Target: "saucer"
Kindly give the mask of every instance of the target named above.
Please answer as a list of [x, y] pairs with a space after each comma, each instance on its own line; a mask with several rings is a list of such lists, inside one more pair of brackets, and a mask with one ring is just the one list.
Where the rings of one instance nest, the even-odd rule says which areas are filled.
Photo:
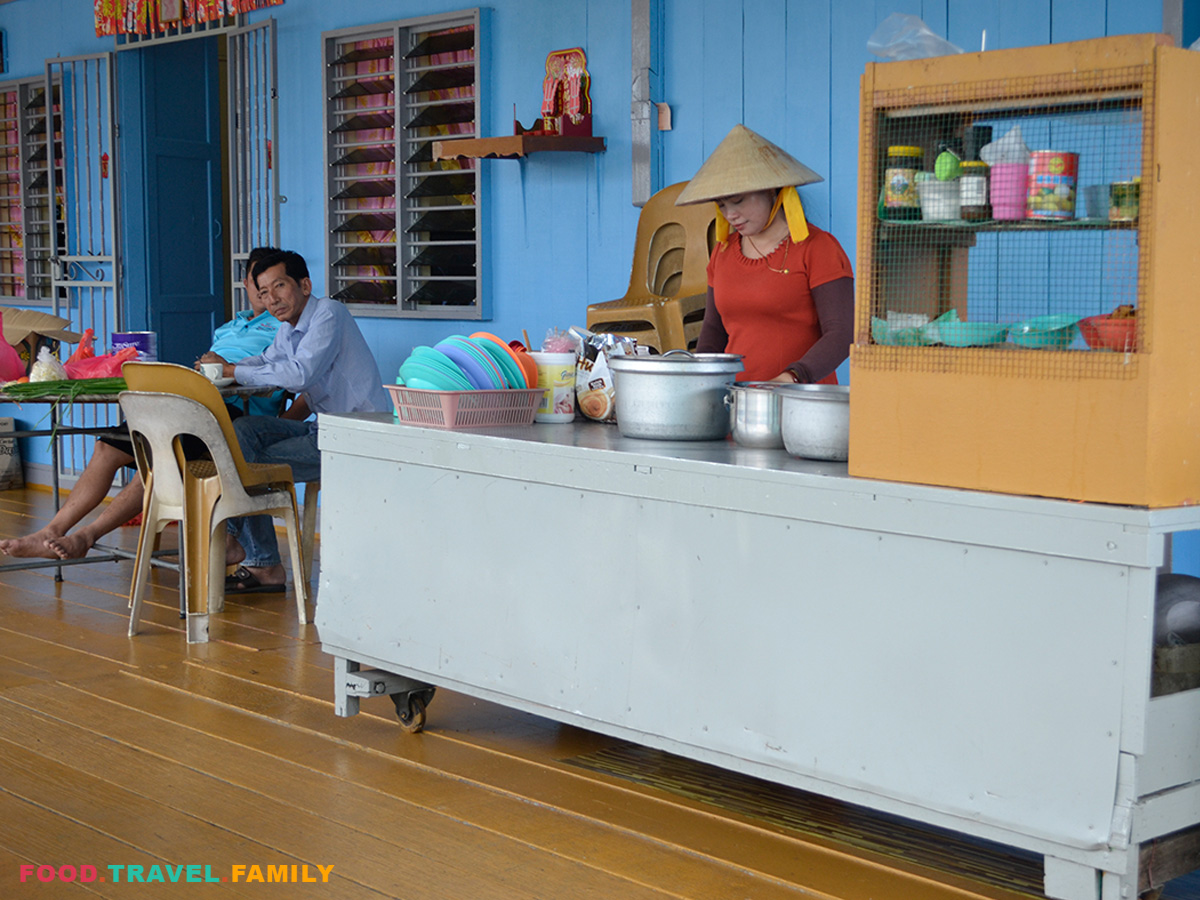
[[236, 380], [232, 377], [222, 377], [217, 379], [210, 379], [214, 386], [220, 389], [232, 385]]

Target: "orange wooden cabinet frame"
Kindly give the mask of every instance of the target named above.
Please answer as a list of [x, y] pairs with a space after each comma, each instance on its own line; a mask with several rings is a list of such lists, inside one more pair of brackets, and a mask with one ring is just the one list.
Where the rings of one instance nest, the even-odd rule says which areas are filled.
[[[1164, 35], [1131, 35], [1055, 45], [868, 65], [862, 79], [856, 334], [851, 354], [852, 401], [849, 471], [856, 476], [992, 491], [1151, 507], [1187, 505], [1200, 500], [1200, 275], [1194, 237], [1200, 230], [1200, 170], [1194, 159], [1200, 143], [1200, 54], [1173, 47]], [[1141, 199], [1136, 241], [1138, 344], [1134, 353], [992, 347], [884, 346], [871, 340], [872, 316], [878, 316], [888, 277], [936, 281], [942, 297], [937, 313], [965, 304], [967, 247], [948, 238], [939, 250], [887, 251], [902, 261], [900, 275], [884, 257], [877, 198], [886, 147], [880, 133], [888, 115], [935, 115], [944, 108], [990, 110], [1107, 97], [1130, 97], [1141, 109]], [[1016, 82], [1038, 77], [1058, 95], [1029, 101], [1015, 92]]]

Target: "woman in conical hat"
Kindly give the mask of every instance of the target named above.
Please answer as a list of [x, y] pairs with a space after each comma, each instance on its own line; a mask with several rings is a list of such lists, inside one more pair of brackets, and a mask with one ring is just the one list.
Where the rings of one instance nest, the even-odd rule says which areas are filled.
[[777, 146], [738, 124], [713, 152], [677, 198], [677, 205], [716, 202], [718, 243], [708, 265], [708, 300], [697, 351], [741, 353], [745, 369], [739, 377], [746, 381], [811, 382], [836, 383], [835, 368], [847, 358], [852, 337], [854, 294], [852, 267], [846, 254], [833, 235], [807, 222], [795, 186], [820, 181], [821, 177]]

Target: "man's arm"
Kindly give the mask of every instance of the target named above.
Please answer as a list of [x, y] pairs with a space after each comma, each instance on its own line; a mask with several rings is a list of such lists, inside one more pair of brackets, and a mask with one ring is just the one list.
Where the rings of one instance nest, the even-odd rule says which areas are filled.
[[279, 418], [300, 421], [306, 420], [312, 414], [304, 394], [297, 394], [287, 409], [280, 413]]
[[318, 310], [293, 352], [287, 342], [277, 339], [261, 356], [244, 359], [235, 367], [235, 376], [241, 384], [278, 386], [297, 394], [301, 393], [320, 375], [328, 371], [333, 365], [340, 341], [337, 323], [333, 316]]

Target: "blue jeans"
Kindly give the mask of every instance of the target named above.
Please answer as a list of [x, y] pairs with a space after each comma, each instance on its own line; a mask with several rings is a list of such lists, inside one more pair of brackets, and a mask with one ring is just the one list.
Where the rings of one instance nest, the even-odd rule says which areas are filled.
[[[235, 419], [233, 425], [245, 459], [253, 463], [285, 463], [291, 466], [296, 484], [320, 479], [320, 461], [315, 423], [252, 415]], [[228, 529], [247, 553], [242, 565], [256, 567], [272, 567], [281, 563], [272, 517], [267, 515], [229, 518]]]

